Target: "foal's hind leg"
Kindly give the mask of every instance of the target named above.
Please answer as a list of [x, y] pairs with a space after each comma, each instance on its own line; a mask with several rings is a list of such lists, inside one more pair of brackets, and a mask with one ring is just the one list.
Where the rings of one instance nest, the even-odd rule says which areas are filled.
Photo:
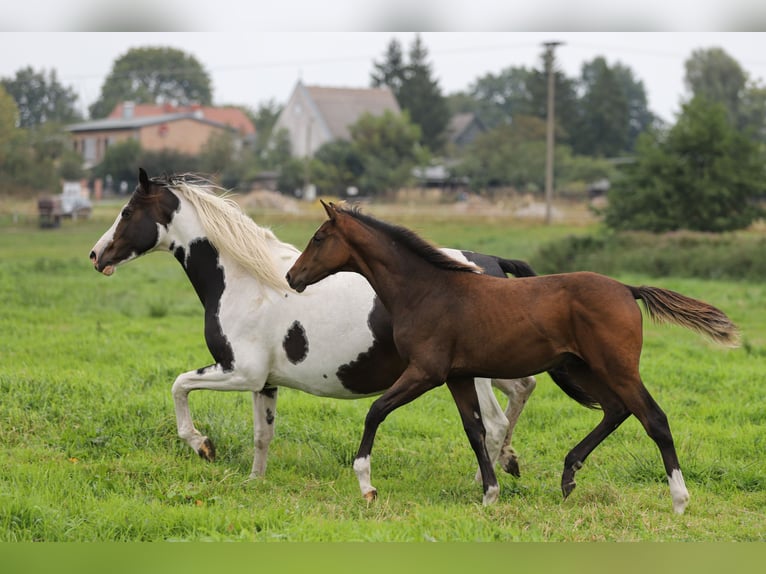
[[447, 385], [459, 410], [466, 434], [477, 458], [482, 478], [484, 495], [483, 500], [484, 505], [492, 504], [497, 500], [499, 488], [492, 463], [487, 452], [485, 439], [486, 435], [475, 387], [472, 379], [468, 378], [447, 380]]
[[493, 385], [502, 391], [508, 398], [508, 404], [505, 411], [505, 416], [508, 422], [507, 432], [497, 460], [504, 471], [516, 477], [520, 477], [520, 472], [517, 454], [511, 445], [512, 435], [519, 417], [529, 397], [536, 387], [536, 380], [532, 375], [519, 379], [493, 379]]
[[563, 497], [566, 499], [576, 486], [575, 473], [582, 467], [587, 456], [629, 416], [630, 412], [624, 407], [615, 405], [614, 407], [604, 407], [604, 415], [602, 421], [579, 443], [569, 452], [565, 458], [561, 482]]
[[631, 387], [623, 394], [623, 399], [636, 417], [640, 420], [646, 431], [659, 448], [666, 472], [674, 511], [679, 514], [683, 514], [690, 498], [683, 478], [668, 421], [666, 415], [652, 397], [639, 378], [637, 385]]

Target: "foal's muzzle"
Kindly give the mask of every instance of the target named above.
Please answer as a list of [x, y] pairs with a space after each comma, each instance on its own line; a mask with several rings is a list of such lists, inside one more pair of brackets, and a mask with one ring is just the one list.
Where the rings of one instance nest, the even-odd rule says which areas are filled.
[[306, 284], [302, 282], [295, 281], [291, 273], [289, 270], [285, 277], [287, 282], [289, 286], [297, 292], [301, 293], [306, 289]]

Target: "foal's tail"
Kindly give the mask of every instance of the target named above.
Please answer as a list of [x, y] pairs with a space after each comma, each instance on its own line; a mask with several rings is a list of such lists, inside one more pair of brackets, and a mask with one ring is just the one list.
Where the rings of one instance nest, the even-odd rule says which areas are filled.
[[646, 310], [653, 321], [657, 323], [670, 322], [688, 328], [708, 337], [715, 342], [730, 347], [737, 347], [739, 343], [739, 331], [736, 325], [720, 310], [702, 301], [689, 297], [670, 290], [646, 286], [635, 287], [627, 285], [635, 299], [643, 300]]

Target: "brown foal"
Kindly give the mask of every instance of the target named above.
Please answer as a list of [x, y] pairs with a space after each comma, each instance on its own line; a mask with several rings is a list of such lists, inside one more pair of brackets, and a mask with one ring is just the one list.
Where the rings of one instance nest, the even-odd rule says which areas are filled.
[[519, 378], [552, 369], [565, 370], [577, 385], [577, 394], [586, 396], [581, 402], [600, 405], [604, 418], [565, 458], [561, 487], [565, 499], [575, 487], [575, 475], [589, 454], [631, 414], [637, 417], [660, 450], [668, 479], [674, 511], [682, 514], [689, 500], [666, 416], [644, 386], [638, 372], [642, 343], [642, 317], [636, 299], [642, 299], [650, 317], [659, 322], [671, 322], [699, 332], [724, 345], [737, 346], [738, 330], [723, 312], [708, 304], [665, 289], [629, 286], [599, 274], [584, 272], [505, 280], [476, 273], [478, 268], [452, 260], [408, 229], [381, 222], [354, 209], [323, 203], [329, 219], [321, 225], [285, 278], [298, 292], [338, 271], [352, 271], [364, 275], [392, 316], [395, 344], [407, 367], [395, 384], [372, 404], [365, 421], [363, 437], [353, 465], [363, 494], [368, 500], [376, 497], [376, 490], [370, 483], [369, 460], [376, 430], [390, 412], [446, 381], [460, 412], [464, 428], [481, 468], [485, 505], [497, 500], [498, 484], [484, 444], [484, 430], [472, 377]]

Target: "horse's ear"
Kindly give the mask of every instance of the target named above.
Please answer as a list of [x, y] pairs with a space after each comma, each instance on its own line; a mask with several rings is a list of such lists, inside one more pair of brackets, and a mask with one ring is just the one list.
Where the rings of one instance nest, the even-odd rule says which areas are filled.
[[330, 201], [329, 205], [322, 200], [320, 198], [320, 202], [324, 208], [328, 216], [331, 221], [334, 221], [336, 214], [336, 209], [333, 203], [331, 202]]
[[144, 193], [149, 193], [150, 188], [150, 184], [148, 176], [145, 170], [140, 167], [139, 170], [139, 189]]

